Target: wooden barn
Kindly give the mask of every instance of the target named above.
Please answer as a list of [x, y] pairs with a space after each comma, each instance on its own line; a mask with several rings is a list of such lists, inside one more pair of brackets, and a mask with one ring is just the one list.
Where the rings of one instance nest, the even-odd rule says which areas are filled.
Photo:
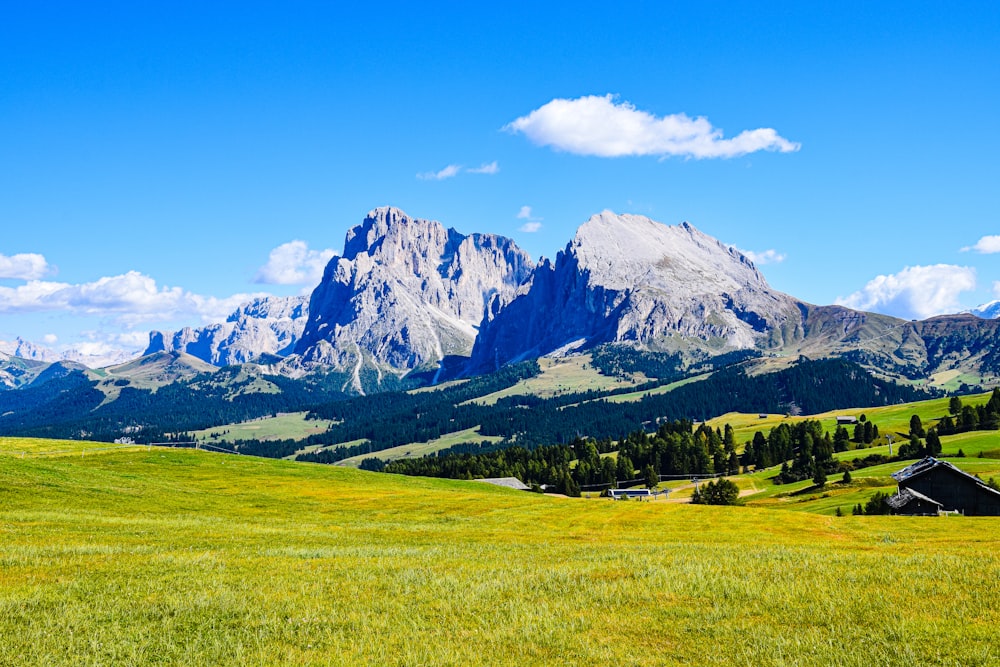
[[950, 463], [930, 456], [893, 474], [893, 478], [898, 482], [898, 492], [888, 501], [895, 514], [935, 514], [939, 511], [957, 511], [969, 516], [1000, 516], [1000, 492], [990, 487], [978, 478], [959, 469]]

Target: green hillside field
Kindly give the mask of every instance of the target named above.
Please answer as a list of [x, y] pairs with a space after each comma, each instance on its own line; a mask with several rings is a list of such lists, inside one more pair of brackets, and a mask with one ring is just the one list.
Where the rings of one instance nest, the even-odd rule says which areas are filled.
[[[26, 453], [0, 456], [0, 665], [277, 664], [316, 665], [682, 665], [994, 665], [1000, 661], [995, 629], [1000, 621], [1000, 520], [983, 518], [836, 517], [754, 508], [568, 499], [517, 492], [473, 482], [405, 478], [341, 468], [183, 450], [140, 449], [80, 454], [65, 442], [11, 443], [0, 438], [0, 450]], [[57, 456], [30, 453], [71, 450]]]

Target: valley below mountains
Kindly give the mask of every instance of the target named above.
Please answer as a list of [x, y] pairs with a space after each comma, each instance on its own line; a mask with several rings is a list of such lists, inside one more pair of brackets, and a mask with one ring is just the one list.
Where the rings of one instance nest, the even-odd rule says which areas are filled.
[[[856, 366], [866, 377], [932, 393], [994, 386], [1000, 373], [1000, 321], [962, 313], [913, 322], [838, 306], [815, 306], [772, 288], [748, 257], [687, 223], [670, 227], [642, 216], [602, 212], [584, 223], [557, 257], [534, 263], [513, 240], [493, 234], [461, 233], [436, 221], [410, 217], [395, 207], [376, 208], [347, 233], [341, 255], [332, 258], [310, 296], [260, 298], [243, 305], [222, 323], [152, 334], [142, 358], [96, 369], [72, 361], [28, 358], [0, 351], [0, 434], [18, 434], [61, 422], [77, 437], [141, 432], [165, 434], [383, 392], [399, 392], [496, 373], [516, 363], [610, 350], [628, 363], [589, 367], [588, 373], [637, 386], [663, 384], [718, 371], [735, 363], [746, 377], [779, 373], [805, 361], [840, 359]], [[175, 398], [192, 419], [149, 421], [167, 395]]]

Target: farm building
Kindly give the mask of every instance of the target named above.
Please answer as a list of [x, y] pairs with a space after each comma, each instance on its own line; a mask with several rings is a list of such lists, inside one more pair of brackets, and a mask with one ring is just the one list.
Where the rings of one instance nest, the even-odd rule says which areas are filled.
[[928, 457], [891, 475], [898, 483], [898, 493], [887, 501], [896, 514], [935, 514], [939, 511], [957, 511], [970, 516], [1000, 516], [1000, 492], [990, 487], [978, 478], [959, 469], [950, 463], [932, 457]]
[[937, 515], [943, 511], [942, 504], [909, 488], [900, 488], [897, 493], [886, 501], [892, 509], [893, 514], [908, 515]]
[[842, 425], [857, 424], [859, 420], [855, 417], [851, 416], [837, 416], [836, 421], [838, 425]]

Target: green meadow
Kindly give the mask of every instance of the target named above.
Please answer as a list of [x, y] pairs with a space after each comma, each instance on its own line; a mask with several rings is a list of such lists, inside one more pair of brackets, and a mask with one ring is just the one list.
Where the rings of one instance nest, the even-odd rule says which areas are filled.
[[840, 517], [766, 509], [557, 498], [517, 492], [473, 482], [405, 478], [341, 468], [183, 450], [72, 451], [78, 443], [34, 442], [0, 440], [0, 451], [26, 454], [0, 456], [0, 665], [280, 664], [299, 665], [601, 665], [992, 665], [1000, 663], [996, 629], [1000, 619], [1000, 520], [981, 518]]
[[194, 431], [192, 435], [197, 440], [211, 443], [230, 442], [241, 439], [273, 440], [288, 439], [304, 439], [311, 435], [326, 433], [332, 422], [325, 420], [312, 420], [306, 419], [307, 412], [294, 412], [269, 417]]

